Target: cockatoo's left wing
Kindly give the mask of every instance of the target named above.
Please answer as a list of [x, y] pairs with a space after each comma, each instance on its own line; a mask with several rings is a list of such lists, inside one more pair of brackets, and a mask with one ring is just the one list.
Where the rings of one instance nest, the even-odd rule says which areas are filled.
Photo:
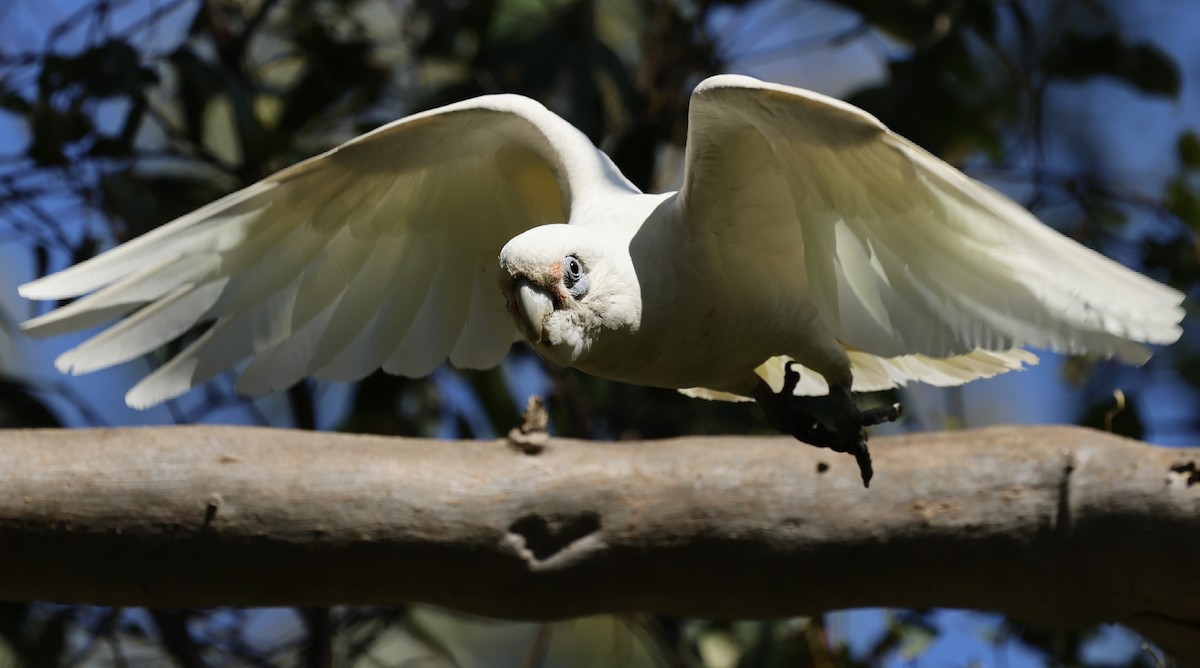
[[[691, 100], [685, 181], [679, 197], [691, 225], [741, 252], [793, 253], [824, 324], [851, 354], [858, 390], [929, 378], [942, 385], [995, 374], [1032, 357], [1015, 347], [1026, 345], [1070, 353], [1090, 352], [1142, 364], [1150, 355], [1142, 343], [1168, 344], [1180, 336], [1182, 294], [1138, 274], [1050, 229], [1019, 205], [892, 132], [866, 112], [838, 100], [803, 90], [733, 75], [709, 78], [696, 89]], [[766, 226], [797, 225], [796, 248], [754, 247], [758, 239], [780, 240]]]
[[252, 393], [287, 387], [309, 374], [330, 379], [357, 379], [382, 366], [391, 373], [420, 377], [448, 359], [458, 366], [481, 368], [499, 363], [517, 334], [497, 284], [497, 255], [505, 241], [541, 223], [566, 222], [575, 208], [618, 191], [637, 192], [581, 132], [531, 99], [513, 95], [485, 96], [401, 119], [278, 173], [81, 264], [21, 286], [21, 295], [34, 299], [62, 299], [88, 295], [24, 324], [26, 331], [46, 334], [77, 329], [129, 316], [57, 359], [59, 369], [79, 374], [126, 361], [158, 348], [205, 321], [213, 325], [177, 356], [136, 385], [125, 398], [132, 407], [147, 407], [173, 397], [250, 357], [238, 381], [239, 390]]

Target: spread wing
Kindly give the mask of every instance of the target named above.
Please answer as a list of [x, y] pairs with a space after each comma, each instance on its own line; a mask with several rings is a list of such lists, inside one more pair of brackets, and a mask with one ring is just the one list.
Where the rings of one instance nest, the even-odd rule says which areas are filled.
[[[892, 132], [872, 116], [848, 104], [815, 93], [740, 76], [718, 76], [705, 81], [692, 94], [685, 180], [681, 195], [690, 223], [731, 243], [752, 247], [757, 237], [779, 240], [780, 235], [762, 234], [765, 225], [799, 225], [795, 258], [823, 322], [849, 351], [893, 360], [892, 367], [874, 372], [878, 384], [890, 386], [889, 377], [916, 380], [952, 373], [959, 382], [1020, 366], [1023, 344], [1069, 353], [1091, 352], [1141, 364], [1150, 354], [1141, 343], [1167, 344], [1179, 338], [1183, 294], [1134, 272], [1055, 232], [1014, 202]], [[977, 351], [997, 351], [1001, 359], [981, 365]], [[855, 361], [856, 375], [866, 367]]]
[[382, 366], [387, 372], [412, 376], [426, 375], [447, 359], [458, 366], [482, 368], [498, 364], [517, 335], [496, 283], [497, 255], [504, 242], [535, 225], [569, 220], [571, 209], [614, 190], [635, 190], [581, 132], [536, 102], [513, 94], [478, 98], [398, 120], [274, 175], [72, 268], [20, 286], [23, 297], [45, 300], [87, 296], [23, 324], [25, 331], [46, 335], [125, 318], [56, 360], [63, 372], [83, 373], [125, 362], [155, 349], [203, 322], [213, 325], [178, 355], [137, 384], [125, 398], [131, 407], [148, 407], [173, 397], [250, 357], [237, 388], [250, 394], [286, 387], [308, 375], [341, 380], [360, 378]]

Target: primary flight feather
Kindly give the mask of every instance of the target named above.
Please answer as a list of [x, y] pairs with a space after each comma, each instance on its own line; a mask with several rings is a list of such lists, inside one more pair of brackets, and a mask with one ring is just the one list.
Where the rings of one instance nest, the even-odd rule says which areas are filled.
[[248, 358], [237, 387], [252, 394], [286, 387], [309, 375], [338, 380], [358, 379], [378, 368], [411, 377], [427, 374], [445, 361], [471, 369], [494, 366], [521, 334], [546, 359], [613, 380], [669, 388], [708, 398], [760, 398], [762, 381], [791, 395], [881, 389], [918, 381], [950, 386], [1036, 362], [1021, 346], [1113, 356], [1137, 365], [1150, 356], [1143, 344], [1167, 344], [1179, 338], [1182, 295], [1057, 234], [1016, 204], [890, 131], [873, 117], [851, 105], [804, 90], [726, 74], [703, 81], [692, 94], [684, 185], [678, 193], [641, 194], [583, 134], [536, 102], [516, 95], [489, 95], [403, 118], [259, 182], [81, 264], [21, 286], [20, 293], [30, 299], [82, 298], [23, 324], [27, 332], [58, 333], [121, 318], [119, 322], [56, 360], [63, 372], [82, 373], [121, 363], [154, 350], [202, 322], [213, 323], [203, 335], [127, 393], [128, 405], [143, 409], [174, 397]]

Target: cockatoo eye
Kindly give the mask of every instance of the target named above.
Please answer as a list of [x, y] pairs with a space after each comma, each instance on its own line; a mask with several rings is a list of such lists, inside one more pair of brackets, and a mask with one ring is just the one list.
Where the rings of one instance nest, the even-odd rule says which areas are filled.
[[573, 298], [579, 299], [586, 295], [589, 285], [583, 266], [580, 260], [572, 254], [564, 257], [562, 264], [563, 274], [563, 283]]
[[575, 256], [569, 255], [564, 258], [563, 263], [563, 272], [565, 281], [567, 281], [569, 288], [571, 283], [577, 282], [582, 277], [583, 269], [581, 262]]

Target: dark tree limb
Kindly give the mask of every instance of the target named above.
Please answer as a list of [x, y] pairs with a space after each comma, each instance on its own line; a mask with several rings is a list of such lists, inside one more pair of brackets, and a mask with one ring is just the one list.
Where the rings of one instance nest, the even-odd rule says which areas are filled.
[[874, 439], [877, 483], [864, 491], [852, 460], [784, 438], [697, 438], [652, 442], [593, 443], [547, 438], [540, 448], [515, 447], [504, 441], [442, 442], [249, 428], [181, 427], [0, 433], [0, 597], [173, 608], [225, 605], [315, 605], [421, 601], [503, 618], [546, 619], [603, 612], [640, 610], [714, 618], [775, 617], [863, 606], [948, 607], [996, 610], [1054, 626], [1119, 621], [1140, 630], [1183, 659], [1200, 655], [1200, 449], [1164, 449], [1076, 427], [1018, 427]]

